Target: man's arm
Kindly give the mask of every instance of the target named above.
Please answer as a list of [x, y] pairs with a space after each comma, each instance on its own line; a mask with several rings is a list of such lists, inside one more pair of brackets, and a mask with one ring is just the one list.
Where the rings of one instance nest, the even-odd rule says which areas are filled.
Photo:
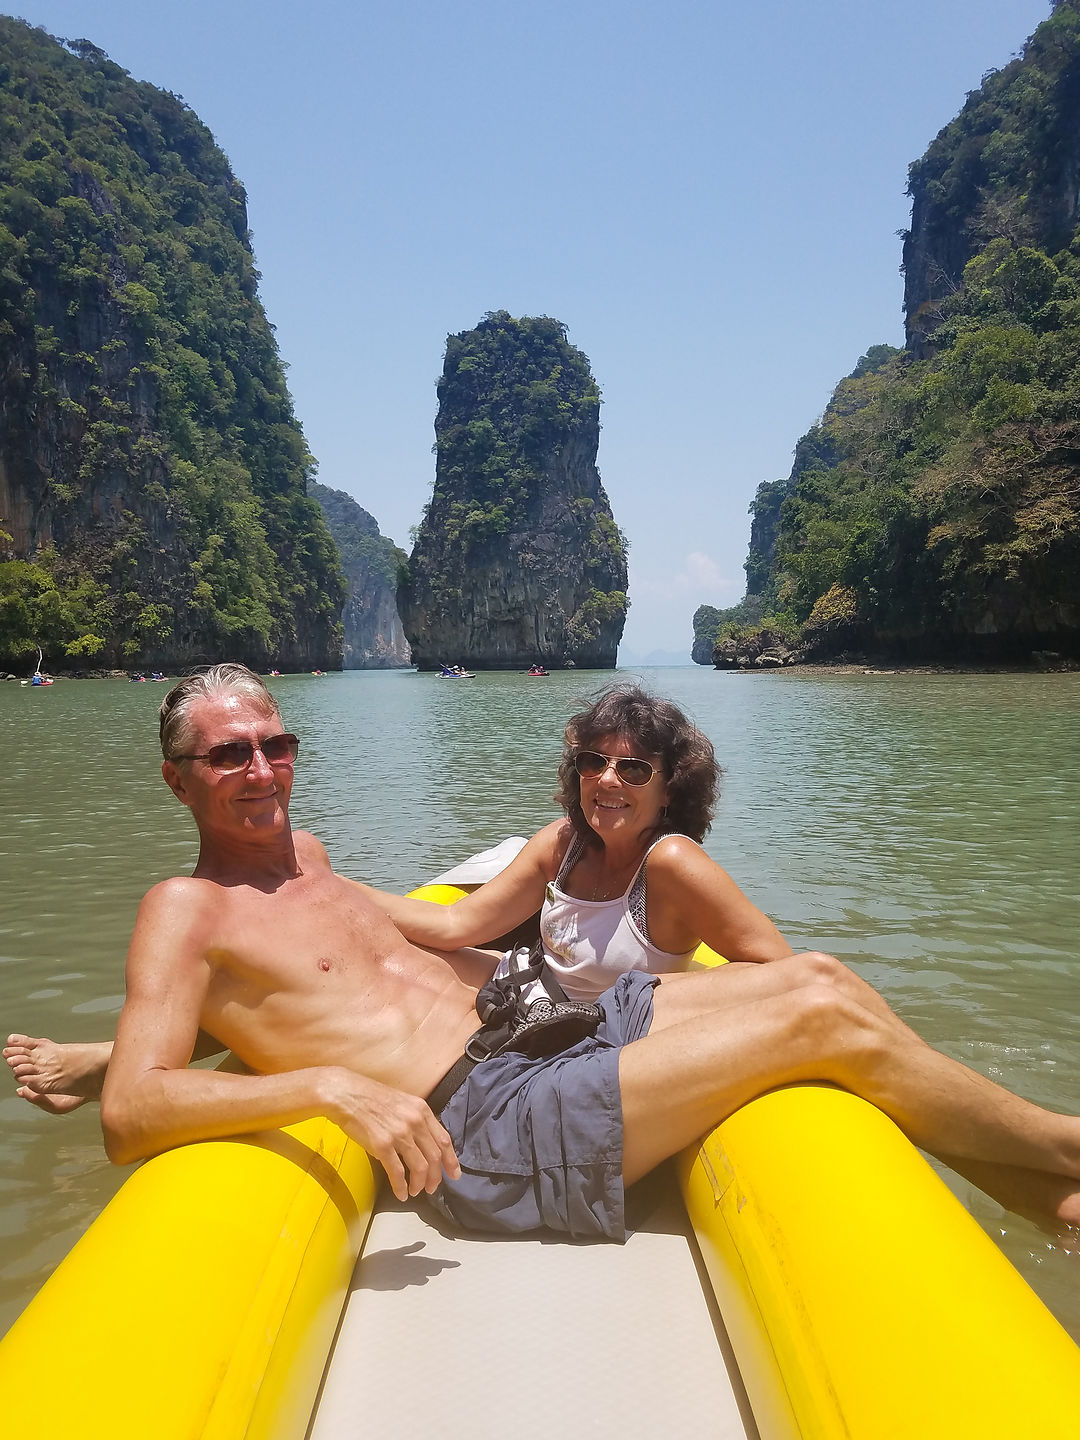
[[127, 995], [102, 1096], [102, 1121], [107, 1153], [114, 1163], [126, 1164], [181, 1144], [277, 1127], [315, 1116], [328, 1116], [382, 1163], [397, 1198], [437, 1188], [444, 1169], [454, 1179], [460, 1172], [448, 1135], [423, 1101], [339, 1066], [319, 1066], [271, 1075], [242, 1075], [186, 1069], [213, 971], [208, 957], [212, 896], [199, 881], [169, 881], [154, 888], [142, 902], [128, 958]]

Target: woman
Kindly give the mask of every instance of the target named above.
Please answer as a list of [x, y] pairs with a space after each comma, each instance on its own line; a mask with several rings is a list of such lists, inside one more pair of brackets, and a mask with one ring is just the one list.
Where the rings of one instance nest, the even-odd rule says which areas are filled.
[[540, 934], [547, 963], [569, 998], [592, 1000], [629, 970], [661, 974], [684, 969], [702, 940], [731, 961], [768, 961], [793, 954], [773, 923], [750, 903], [727, 873], [706, 855], [700, 844], [711, 823], [720, 775], [711, 743], [675, 705], [631, 685], [612, 688], [567, 724], [557, 798], [567, 814], [532, 837], [505, 871], [450, 908], [368, 889], [411, 942], [443, 950], [475, 946], [511, 930], [540, 911]]

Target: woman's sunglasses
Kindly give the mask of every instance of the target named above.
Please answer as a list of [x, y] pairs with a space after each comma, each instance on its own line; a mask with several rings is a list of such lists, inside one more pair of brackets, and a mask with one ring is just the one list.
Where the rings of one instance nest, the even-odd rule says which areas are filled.
[[657, 772], [657, 768], [646, 760], [632, 757], [617, 757], [582, 749], [575, 754], [574, 765], [578, 775], [586, 779], [596, 779], [603, 775], [610, 764], [614, 765], [616, 773], [621, 780], [631, 786], [645, 786]]
[[299, 745], [298, 736], [290, 733], [282, 733], [265, 738], [256, 744], [249, 741], [239, 741], [227, 742], [213, 746], [205, 753], [173, 756], [172, 760], [187, 760], [204, 759], [215, 772], [223, 774], [246, 770], [251, 766], [256, 750], [261, 751], [268, 763], [272, 765], [291, 765], [297, 757]]

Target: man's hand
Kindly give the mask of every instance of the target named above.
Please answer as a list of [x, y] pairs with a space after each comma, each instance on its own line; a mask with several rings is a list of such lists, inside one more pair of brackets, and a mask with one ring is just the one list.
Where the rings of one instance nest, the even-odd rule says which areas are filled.
[[364, 1077], [352, 1071], [335, 1066], [326, 1114], [383, 1165], [395, 1195], [400, 1201], [424, 1191], [432, 1194], [441, 1182], [444, 1171], [450, 1179], [460, 1178], [460, 1167], [449, 1136], [424, 1100]]

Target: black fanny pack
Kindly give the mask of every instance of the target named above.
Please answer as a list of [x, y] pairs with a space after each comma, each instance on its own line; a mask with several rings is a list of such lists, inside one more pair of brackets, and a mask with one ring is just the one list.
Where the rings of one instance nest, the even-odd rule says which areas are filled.
[[[478, 992], [475, 1006], [482, 1025], [467, 1041], [464, 1053], [426, 1099], [437, 1115], [476, 1065], [510, 1050], [536, 1059], [561, 1052], [595, 1033], [603, 1014], [594, 1003], [569, 1000], [548, 966], [543, 953], [542, 943], [538, 941], [531, 952], [521, 949], [512, 956], [511, 973], [488, 982]], [[527, 988], [531, 991], [528, 1000], [523, 993]]]
[[[515, 951], [511, 974], [489, 981], [477, 994], [476, 1007], [482, 1026], [470, 1039], [465, 1048], [466, 1056], [479, 1061], [512, 1049], [536, 1058], [560, 1052], [596, 1032], [602, 1013], [594, 1003], [569, 1000], [547, 964], [541, 943], [537, 942], [531, 952]], [[537, 981], [544, 992], [526, 1000], [523, 992]]]

